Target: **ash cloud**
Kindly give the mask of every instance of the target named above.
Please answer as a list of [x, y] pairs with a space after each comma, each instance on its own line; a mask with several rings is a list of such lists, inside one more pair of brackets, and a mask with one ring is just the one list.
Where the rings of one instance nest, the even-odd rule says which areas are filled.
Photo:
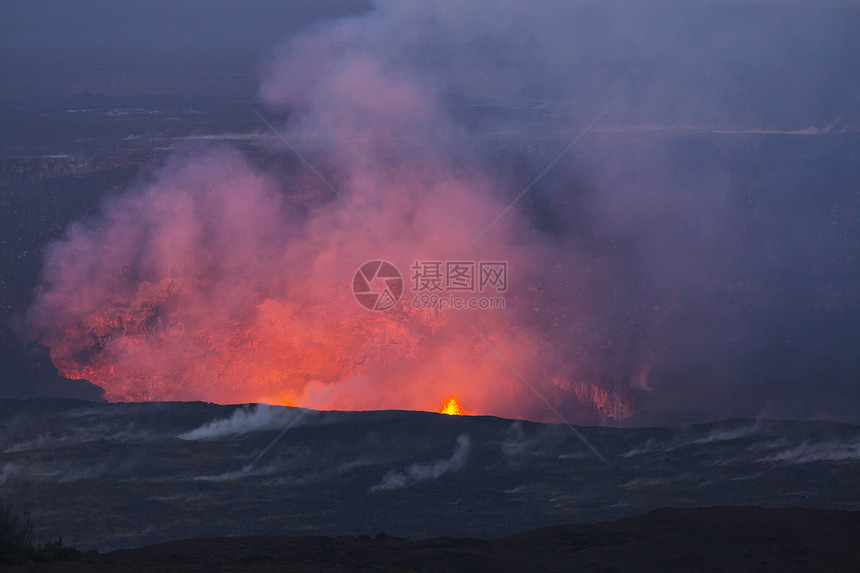
[[[849, 319], [860, 315], [855, 254], [858, 168], [832, 134], [857, 132], [860, 68], [844, 64], [856, 57], [860, 12], [845, 5], [705, 2], [435, 3], [379, 1], [368, 14], [317, 25], [271, 53], [264, 64], [260, 98], [270, 107], [290, 111], [283, 132], [338, 190], [339, 198], [318, 182], [321, 200], [298, 211], [284, 197], [307, 190], [308, 182], [280, 185], [237, 153], [223, 148], [176, 158], [135, 189], [106, 201], [101, 218], [73, 226], [49, 251], [43, 287], [27, 319], [62, 371], [103, 384], [110, 399], [272, 400], [312, 407], [436, 409], [453, 392], [469, 411], [550, 420], [545, 408], [473, 334], [473, 326], [574, 422], [668, 419], [673, 411], [700, 418], [768, 411], [775, 415], [856, 418], [856, 362], [851, 357], [860, 335]], [[414, 260], [508, 260], [513, 277], [506, 312], [430, 316], [405, 310], [368, 316], [350, 300], [349, 279], [360, 263], [379, 257], [406, 271]], [[480, 233], [597, 116], [600, 120], [485, 236]], [[805, 149], [790, 137], [815, 138], [821, 145]]]

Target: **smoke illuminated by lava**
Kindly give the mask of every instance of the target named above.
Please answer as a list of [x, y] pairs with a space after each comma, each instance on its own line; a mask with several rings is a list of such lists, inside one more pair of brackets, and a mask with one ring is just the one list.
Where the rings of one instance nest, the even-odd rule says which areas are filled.
[[[615, 300], [600, 302], [581, 284], [572, 287], [568, 278], [580, 262], [571, 248], [537, 228], [527, 212], [504, 210], [526, 181], [497, 173], [498, 164], [475, 146], [476, 139], [446, 109], [437, 70], [427, 71], [390, 57], [390, 46], [369, 41], [368, 29], [407, 45], [416, 31], [399, 20], [404, 14], [387, 5], [389, 19], [346, 20], [321, 27], [297, 38], [272, 58], [261, 89], [266, 105], [290, 111], [285, 138], [307, 141], [323, 133], [323, 146], [305, 153], [336, 188], [305, 176], [277, 182], [235, 150], [220, 148], [175, 155], [146, 182], [105, 201], [100, 217], [70, 226], [64, 239], [48, 247], [43, 283], [27, 320], [64, 376], [87, 379], [103, 387], [111, 400], [189, 400], [289, 403], [307, 407], [350, 409], [403, 408], [434, 411], [454, 393], [475, 413], [553, 420], [545, 405], [521, 382], [520, 374], [575, 421], [622, 419], [630, 414], [628, 387], [651, 366], [639, 359], [648, 352], [619, 336], [590, 344], [580, 333], [599, 338], [586, 318], [591, 306], [615, 307]], [[367, 311], [355, 302], [350, 288], [353, 274], [366, 260], [389, 260], [406, 275], [415, 260], [506, 261], [510, 276], [505, 310], [435, 312], [412, 309], [407, 298], [388, 312]], [[587, 354], [587, 344], [617, 348], [625, 357], [605, 373], [598, 359]], [[597, 114], [573, 122], [578, 130]], [[609, 311], [600, 320], [612, 323]]]
[[[387, 312], [367, 311], [356, 303], [350, 289], [352, 274], [361, 263], [380, 253], [405, 269], [418, 252], [423, 258], [451, 258], [472, 232], [474, 215], [482, 212], [487, 220], [502, 206], [480, 192], [480, 181], [432, 180], [429, 189], [408, 182], [395, 170], [365, 186], [355, 186], [350, 198], [374, 227], [385, 230], [392, 241], [382, 245], [342, 203], [325, 202], [303, 215], [291, 210], [272, 180], [256, 172], [237, 152], [222, 150], [175, 159], [157, 173], [153, 183], [106, 201], [101, 219], [72, 226], [65, 241], [54, 244], [49, 251], [44, 289], [30, 316], [65, 376], [88, 379], [104, 387], [113, 400], [205, 399], [215, 401], [265, 401], [325, 408], [394, 408], [433, 409], [454, 390], [487, 412], [526, 415], [509, 407], [521, 391], [513, 386], [505, 365], [478, 342], [466, 324], [481, 325], [496, 349], [521, 367], [531, 369], [538, 360], [537, 338], [524, 329], [513, 329], [506, 311], [467, 311], [438, 315], [402, 304]], [[526, 258], [529, 249], [501, 239], [523, 235], [514, 225], [502, 223], [494, 233], [495, 247], [484, 251], [497, 260], [504, 252], [520, 275], [535, 271]], [[387, 188], [391, 202], [381, 201], [375, 206], [361, 193], [376, 194]], [[446, 207], [456, 201], [465, 208], [452, 213]]]
[[[9, 322], [18, 332], [47, 346], [60, 373], [101, 385], [110, 400], [208, 400], [347, 409], [404, 408], [438, 412], [453, 395], [469, 412], [556, 422], [555, 409], [572, 423], [665, 423], [667, 413], [688, 421], [717, 416], [857, 417], [860, 304], [857, 132], [860, 73], [855, 61], [860, 12], [836, 2], [645, 2], [634, 0], [555, 2], [371, 0], [336, 20], [329, 2], [296, 10], [319, 15], [301, 33], [284, 21], [285, 43], [260, 56], [259, 99], [233, 118], [192, 113], [163, 133], [140, 114], [113, 118], [104, 131], [135, 130], [112, 156], [125, 163], [125, 145], [186, 146], [139, 173], [135, 183], [104, 199], [100, 213], [70, 225], [61, 238], [45, 246], [43, 275], [26, 315]], [[413, 308], [410, 270], [416, 261], [501, 261], [508, 264], [503, 309], [431, 311]], [[53, 158], [44, 172], [12, 173], [10, 181], [38, 181], [37, 194], [16, 196], [8, 217], [11, 237], [16, 218], [51, 207], [28, 223], [42, 227], [32, 237], [55, 236], [55, 214], [83, 181], [113, 181], [99, 158], [85, 180], [75, 169], [55, 179]], [[354, 276], [362, 264], [388, 260], [402, 273], [407, 289], [399, 304], [382, 312], [365, 309], [353, 297]], [[218, 38], [219, 48], [204, 59], [229, 69], [239, 43], [221, 14], [207, 23], [219, 32], [178, 36]], [[3, 253], [23, 265], [28, 237], [6, 241]], [[124, 70], [126, 53], [95, 42], [89, 49], [115, 53], [105, 70]], [[143, 79], [117, 90], [167, 89]], [[179, 133], [200, 114], [203, 134]], [[210, 85], [195, 71], [188, 94]], [[24, 387], [32, 381], [14, 369], [7, 378]], [[207, 141], [237, 141], [241, 149], [207, 146]], [[163, 33], [130, 35], [161, 45]], [[43, 70], [45, 57], [33, 53], [28, 57]], [[145, 61], [170, 53], [159, 46]], [[75, 117], [100, 117], [101, 108]]]
[[[221, 402], [262, 401], [341, 409], [402, 408], [433, 410], [454, 391], [479, 412], [515, 416], [544, 417], [495, 352], [522, 370], [539, 377], [542, 351], [553, 352], [538, 330], [518, 321], [518, 309], [436, 312], [413, 309], [405, 302], [386, 312], [367, 311], [354, 301], [350, 288], [352, 273], [361, 263], [380, 254], [406, 270], [413, 259], [462, 259], [461, 249], [474, 234], [476, 220], [488, 221], [502, 208], [479, 177], [454, 179], [450, 170], [420, 173], [421, 166], [410, 162], [407, 174], [396, 166], [350, 185], [350, 201], [360, 209], [369, 224], [385, 233], [386, 242], [380, 242], [341, 202], [324, 201], [302, 214], [291, 208], [273, 180], [257, 172], [239, 153], [224, 149], [172, 159], [146, 185], [105, 201], [101, 218], [71, 226], [65, 240], [50, 246], [43, 289], [29, 317], [64, 376], [88, 379], [104, 387], [112, 400], [200, 399]], [[523, 292], [541, 269], [542, 249], [523, 224], [512, 217], [490, 230], [488, 246], [471, 252], [480, 259], [509, 261], [513, 293]], [[475, 327], [483, 331], [493, 350], [475, 336]]]

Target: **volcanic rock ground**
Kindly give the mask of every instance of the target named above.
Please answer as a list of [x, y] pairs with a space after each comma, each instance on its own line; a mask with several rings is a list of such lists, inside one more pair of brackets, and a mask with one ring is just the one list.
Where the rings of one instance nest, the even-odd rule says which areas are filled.
[[0, 494], [30, 511], [38, 540], [62, 538], [67, 545], [102, 551], [136, 547], [185, 538], [272, 535], [372, 535], [382, 530], [391, 536], [418, 539], [441, 537], [498, 538], [545, 526], [614, 520], [663, 507], [691, 508], [720, 505], [860, 510], [860, 427], [840, 423], [763, 420], [735, 420], [674, 428], [635, 428], [582, 427], [578, 430], [608, 462], [603, 464], [566, 426], [475, 416], [454, 416], [408, 411], [324, 412], [260, 405], [229, 406], [200, 403], [104, 403], [41, 399], [0, 401]]
[[856, 571], [860, 566], [860, 555], [855, 546], [860, 529], [860, 513], [816, 510], [716, 507], [692, 509], [665, 509], [614, 522], [591, 525], [570, 525], [539, 529], [511, 537], [491, 540], [442, 538], [419, 541], [387, 537], [241, 537], [184, 540], [132, 550], [121, 550], [101, 555], [87, 555], [76, 561], [14, 567], [9, 570], [70, 572], [85, 571], [288, 571], [305, 572], [332, 571], [709, 571]]

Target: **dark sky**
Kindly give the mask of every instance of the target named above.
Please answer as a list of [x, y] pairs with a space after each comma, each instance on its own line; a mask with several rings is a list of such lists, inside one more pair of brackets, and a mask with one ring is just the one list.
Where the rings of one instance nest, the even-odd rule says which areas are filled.
[[356, 0], [321, 0], [292, 2], [211, 0], [156, 0], [149, 2], [98, 0], [37, 0], [33, 1], [4, 1], [0, 7], [0, 61], [5, 77], [0, 82], [0, 93], [38, 92], [38, 87], [29, 89], [33, 77], [47, 72], [55, 74], [77, 69], [115, 67], [124, 70], [153, 70], [191, 72], [225, 72], [249, 74], [249, 81], [255, 82], [261, 55], [315, 22], [366, 11], [369, 3]]
[[[519, 13], [515, 2], [491, 17], [493, 5], [470, 1], [467, 10], [441, 4], [434, 10], [460, 22], [459, 26], [429, 17], [426, 10], [394, 10], [384, 1], [377, 13], [394, 13], [408, 20], [392, 22], [419, 38], [435, 37], [430, 45], [406, 42], [390, 55], [437, 61], [450, 68], [441, 73], [462, 84], [456, 76], [464, 71], [479, 86], [483, 74], [472, 74], [468, 65], [490, 54], [521, 81], [531, 83], [530, 96], [605, 99], [607, 86], [620, 94], [624, 108], [655, 106], [645, 98], [659, 98], [655, 119], [667, 122], [680, 105], [691, 114], [726, 106], [737, 118], [776, 121], [790, 112], [818, 121], [829, 121], [838, 114], [851, 121], [858, 117], [856, 94], [860, 88], [860, 58], [857, 51], [860, 3], [849, 0], [748, 1], [646, 1], [575, 2], [561, 10], [563, 3], [537, 3], [534, 21], [544, 21], [543, 27], [532, 27], [527, 9], [501, 44], [492, 37], [511, 23], [503, 12]], [[0, 95], [38, 91], [46, 73], [57, 83], [69, 70], [108, 67], [130, 70], [250, 74], [244, 82], [257, 83], [260, 64], [272, 50], [311, 25], [346, 15], [368, 13], [371, 3], [354, 0], [332, 0], [291, 2], [200, 0], [138, 2], [99, 0], [4, 1], [0, 21]], [[368, 30], [382, 46], [393, 31], [370, 26]], [[573, 76], [579, 85], [571, 85], [565, 78]], [[654, 94], [654, 85], [664, 90]]]
[[322, 0], [291, 2], [210, 0], [157, 0], [145, 2], [105, 0], [85, 0], [78, 2], [58, 0], [3, 2], [3, 17], [0, 21], [0, 46], [8, 58], [13, 56], [6, 50], [16, 50], [21, 58], [37, 57], [82, 64], [109, 65], [165, 57], [184, 59], [214, 65], [222, 58], [234, 65], [238, 62], [254, 62], [259, 53], [270, 48], [311, 23], [324, 19], [362, 11], [367, 3], [354, 0]]

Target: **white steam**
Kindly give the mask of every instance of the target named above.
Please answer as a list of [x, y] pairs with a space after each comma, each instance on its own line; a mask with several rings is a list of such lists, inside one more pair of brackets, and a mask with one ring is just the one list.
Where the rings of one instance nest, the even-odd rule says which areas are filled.
[[460, 470], [467, 462], [471, 449], [471, 439], [469, 435], [463, 434], [457, 437], [455, 447], [450, 458], [437, 460], [429, 463], [418, 463], [410, 465], [404, 472], [391, 471], [384, 475], [380, 483], [372, 487], [370, 491], [390, 490], [404, 488], [425, 481], [438, 479], [443, 474]]
[[771, 462], [806, 463], [829, 461], [837, 461], [860, 460], [860, 441], [847, 442], [843, 441], [836, 441], [813, 443], [805, 441], [798, 446], [784, 450], [761, 459], [760, 462]]
[[258, 404], [235, 410], [229, 418], [214, 420], [190, 431], [182, 433], [176, 437], [186, 440], [214, 439], [260, 431], [282, 429], [288, 426], [302, 423], [302, 410], [298, 409], [273, 406], [262, 404]]

